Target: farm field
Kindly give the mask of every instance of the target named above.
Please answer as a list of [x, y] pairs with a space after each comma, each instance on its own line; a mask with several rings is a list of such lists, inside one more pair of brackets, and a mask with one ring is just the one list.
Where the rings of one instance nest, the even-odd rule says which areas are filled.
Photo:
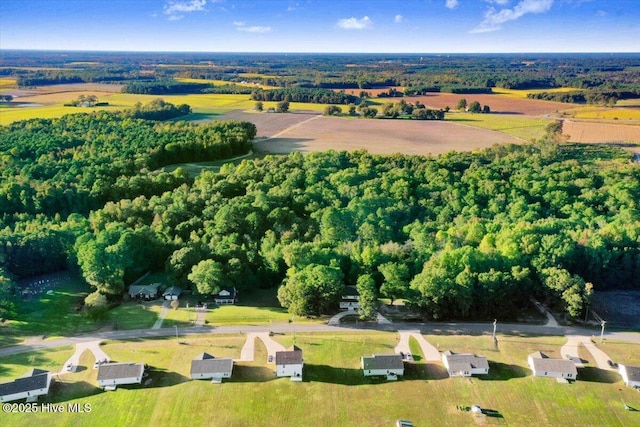
[[311, 152], [331, 149], [351, 151], [361, 149], [365, 149], [374, 154], [389, 154], [396, 153], [424, 155], [445, 153], [451, 151], [471, 151], [488, 147], [495, 144], [522, 143], [520, 139], [498, 132], [459, 125], [445, 121], [414, 121], [353, 119], [317, 116], [299, 124], [279, 134], [277, 138], [255, 142], [255, 150], [272, 153], [287, 153], [292, 151]]
[[640, 124], [640, 108], [626, 107], [619, 107], [621, 106], [611, 107], [583, 106], [560, 111], [562, 117], [581, 119], [619, 120], [620, 122], [633, 121], [631, 124]]
[[[443, 350], [468, 351], [487, 356], [490, 361], [490, 374], [484, 378], [448, 378], [442, 362], [415, 362], [406, 364], [405, 378], [395, 382], [364, 378], [360, 369], [360, 356], [392, 352], [398, 338], [397, 332], [369, 332], [334, 334], [297, 334], [294, 343], [304, 351], [305, 369], [303, 383], [293, 383], [286, 378], [276, 379], [273, 365], [266, 363], [266, 350], [260, 340], [256, 341], [255, 362], [236, 362], [232, 378], [216, 386], [206, 381], [189, 381], [190, 360], [203, 351], [222, 357], [238, 357], [244, 341], [244, 335], [209, 336], [129, 342], [108, 341], [101, 347], [115, 361], [145, 362], [151, 366], [149, 386], [121, 386], [114, 392], [103, 392], [95, 386], [97, 371], [92, 369], [93, 355], [83, 353], [80, 364], [88, 368], [64, 375], [53, 385], [49, 403], [91, 404], [91, 413], [78, 414], [64, 413], [56, 417], [56, 425], [103, 425], [104, 416], [116, 425], [305, 426], [391, 426], [397, 418], [410, 419], [417, 425], [510, 425], [514, 426], [547, 425], [591, 426], [596, 425], [619, 426], [634, 425], [638, 413], [625, 411], [622, 402], [636, 408], [640, 407], [640, 394], [624, 386], [619, 376], [593, 367], [580, 369], [577, 382], [561, 385], [553, 379], [531, 377], [525, 357], [537, 349], [557, 356], [565, 337], [520, 337], [499, 335], [500, 351], [495, 351], [488, 336], [453, 336], [425, 335], [426, 339]], [[7, 371], [0, 372], [0, 381], [27, 370], [31, 356], [51, 366], [71, 353], [69, 348], [47, 355], [40, 352], [9, 358]], [[49, 414], [9, 414], [4, 417], [13, 426], [28, 426], [51, 419]], [[475, 418], [471, 413], [455, 408], [474, 404], [494, 412], [492, 417]], [[293, 335], [274, 335], [274, 339], [287, 347], [293, 342]], [[627, 344], [618, 349], [628, 354], [639, 353], [637, 346]], [[585, 352], [588, 367], [594, 363]]]
[[563, 134], [568, 136], [569, 142], [590, 143], [608, 142], [617, 143], [623, 142], [624, 143], [640, 143], [640, 126], [633, 126], [609, 123], [584, 121], [570, 120], [563, 120]]

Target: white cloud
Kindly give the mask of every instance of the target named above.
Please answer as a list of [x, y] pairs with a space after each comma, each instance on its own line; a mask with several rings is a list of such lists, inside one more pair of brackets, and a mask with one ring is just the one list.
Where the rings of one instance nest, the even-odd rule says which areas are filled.
[[484, 20], [474, 29], [469, 32], [473, 33], [479, 33], [495, 31], [501, 29], [502, 24], [507, 22], [516, 20], [527, 14], [538, 14], [548, 12], [553, 4], [553, 0], [522, 0], [512, 8], [503, 8], [497, 11], [494, 7], [490, 7], [485, 14]]
[[272, 28], [267, 26], [251, 26], [247, 27], [245, 22], [243, 21], [234, 21], [233, 24], [239, 32], [240, 31], [254, 33], [263, 33], [270, 32]]
[[458, 0], [446, 0], [445, 6], [450, 9], [455, 9], [458, 5]]
[[488, 3], [493, 3], [497, 4], [501, 6], [505, 6], [509, 4], [511, 0], [484, 0]]
[[178, 20], [183, 18], [185, 13], [197, 12], [201, 11], [205, 11], [206, 0], [193, 0], [185, 1], [173, 0], [169, 0], [163, 8], [164, 14], [167, 15], [169, 20]]
[[364, 16], [361, 20], [354, 17], [349, 18], [345, 19], [340, 19], [337, 24], [337, 26], [343, 29], [350, 30], [358, 30], [369, 29], [373, 27], [373, 22], [368, 16]]
[[397, 24], [399, 24], [405, 21], [404, 17], [402, 15], [398, 14], [397, 14], [394, 19], [394, 22]]

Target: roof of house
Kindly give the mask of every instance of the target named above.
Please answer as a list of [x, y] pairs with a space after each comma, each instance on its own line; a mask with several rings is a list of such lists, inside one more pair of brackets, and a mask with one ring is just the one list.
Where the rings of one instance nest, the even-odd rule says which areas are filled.
[[363, 365], [363, 369], [368, 370], [391, 369], [403, 369], [404, 367], [402, 356], [398, 354], [390, 354], [388, 355], [373, 355], [370, 357], [363, 356], [362, 359]]
[[552, 358], [541, 352], [538, 351], [529, 355], [533, 361], [533, 366], [535, 371], [554, 372], [560, 372], [577, 375], [576, 363], [571, 360]]
[[48, 385], [50, 380], [50, 376], [48, 371], [37, 369], [33, 369], [24, 376], [16, 379], [10, 382], [0, 383], [0, 395], [5, 396], [15, 394], [46, 388]]
[[182, 291], [182, 289], [176, 286], [171, 286], [164, 291], [163, 296], [170, 295], [180, 295]]
[[468, 353], [455, 353], [450, 350], [446, 350], [442, 355], [446, 358], [450, 371], [469, 371], [472, 369], [488, 369], [489, 365], [486, 357]]
[[289, 348], [285, 351], [280, 351], [275, 353], [275, 357], [276, 365], [282, 365], [303, 364], [302, 351], [301, 349], [294, 345]]
[[235, 287], [227, 289], [222, 289], [219, 293], [215, 298], [216, 299], [235, 299], [236, 297], [237, 291]]
[[98, 369], [98, 373], [97, 380], [111, 380], [136, 377], [142, 377], [144, 370], [144, 364], [127, 362], [128, 363], [113, 363], [101, 364]]
[[160, 283], [153, 283], [155, 284], [141, 285], [131, 285], [129, 288], [129, 295], [134, 295], [157, 294]]
[[231, 373], [233, 368], [233, 359], [229, 358], [217, 358], [207, 353], [202, 353], [192, 360], [190, 374], [202, 374]]
[[620, 365], [623, 366], [627, 375], [628, 380], [631, 381], [640, 381], [640, 367], [624, 365]]

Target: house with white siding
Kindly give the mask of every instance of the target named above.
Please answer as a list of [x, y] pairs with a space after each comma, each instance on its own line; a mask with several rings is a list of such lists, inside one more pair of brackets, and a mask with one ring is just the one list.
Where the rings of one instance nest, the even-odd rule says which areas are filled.
[[52, 381], [52, 376], [49, 371], [38, 369], [32, 369], [21, 377], [9, 382], [0, 383], [0, 402], [9, 402], [26, 398], [26, 402], [37, 402], [38, 396], [47, 395]]
[[446, 350], [442, 355], [443, 363], [447, 370], [450, 377], [455, 377], [459, 376], [468, 377], [474, 375], [481, 375], [488, 374], [489, 370], [489, 365], [486, 357], [468, 353], [455, 353], [450, 350]]
[[223, 378], [231, 378], [233, 367], [233, 359], [229, 358], [217, 358], [205, 352], [197, 356], [192, 360], [190, 373], [192, 379], [211, 379], [211, 383], [221, 383]]
[[98, 368], [97, 380], [98, 386], [103, 387], [107, 390], [114, 390], [118, 385], [133, 384], [141, 384], [144, 375], [145, 365], [142, 363], [134, 363], [129, 362], [125, 363], [109, 363], [101, 364]]
[[386, 354], [382, 355], [372, 355], [371, 357], [363, 356], [361, 359], [361, 365], [363, 370], [364, 376], [386, 376], [387, 380], [397, 380], [397, 376], [404, 376], [404, 365], [402, 357], [400, 354]]
[[302, 381], [302, 377], [304, 362], [302, 356], [302, 350], [295, 345], [284, 351], [279, 351], [275, 353], [276, 373], [276, 377], [290, 377], [292, 381]]
[[534, 376], [541, 377], [561, 378], [573, 380], [577, 379], [577, 370], [575, 362], [571, 360], [551, 358], [542, 352], [538, 351], [528, 356], [528, 364], [533, 373]]

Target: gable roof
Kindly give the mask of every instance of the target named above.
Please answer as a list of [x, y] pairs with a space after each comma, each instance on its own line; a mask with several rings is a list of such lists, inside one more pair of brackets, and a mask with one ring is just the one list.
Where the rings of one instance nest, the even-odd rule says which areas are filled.
[[629, 381], [640, 382], [640, 367], [624, 365], [620, 366], [625, 370], [628, 380]]
[[190, 374], [222, 374], [226, 373], [231, 374], [233, 367], [233, 359], [229, 358], [217, 358], [207, 353], [202, 353], [192, 360]]
[[533, 367], [535, 371], [554, 372], [560, 372], [570, 374], [577, 375], [577, 370], [575, 362], [568, 360], [555, 358], [551, 358], [542, 352], [538, 351], [529, 355], [533, 363]]
[[50, 380], [50, 375], [48, 371], [37, 369], [33, 369], [24, 376], [16, 379], [10, 382], [0, 383], [0, 396], [4, 396], [21, 393], [47, 388], [48, 388]]
[[97, 379], [98, 381], [105, 380], [111, 380], [138, 377], [142, 377], [144, 370], [144, 364], [140, 363], [133, 363], [129, 362], [127, 363], [113, 363], [101, 364], [98, 368], [98, 374]]
[[236, 298], [237, 290], [234, 286], [233, 288], [227, 288], [221, 289], [221, 291], [215, 297], [215, 299], [234, 299]]
[[373, 355], [370, 357], [362, 356], [363, 369], [368, 370], [391, 369], [404, 369], [404, 365], [403, 363], [402, 356], [398, 354], [394, 354], [390, 355]]
[[164, 291], [163, 296], [171, 295], [175, 295], [179, 296], [181, 294], [182, 290], [180, 287], [175, 286], [171, 286]]
[[155, 284], [143, 285], [131, 285], [129, 288], [129, 295], [142, 295], [157, 294], [160, 283], [153, 283]]
[[302, 353], [301, 349], [294, 345], [290, 347], [285, 351], [280, 351], [275, 353], [276, 365], [282, 365], [303, 364]]
[[468, 353], [454, 353], [450, 350], [448, 350], [443, 353], [443, 357], [445, 357], [451, 371], [469, 371], [472, 369], [489, 369], [489, 365], [486, 357]]

